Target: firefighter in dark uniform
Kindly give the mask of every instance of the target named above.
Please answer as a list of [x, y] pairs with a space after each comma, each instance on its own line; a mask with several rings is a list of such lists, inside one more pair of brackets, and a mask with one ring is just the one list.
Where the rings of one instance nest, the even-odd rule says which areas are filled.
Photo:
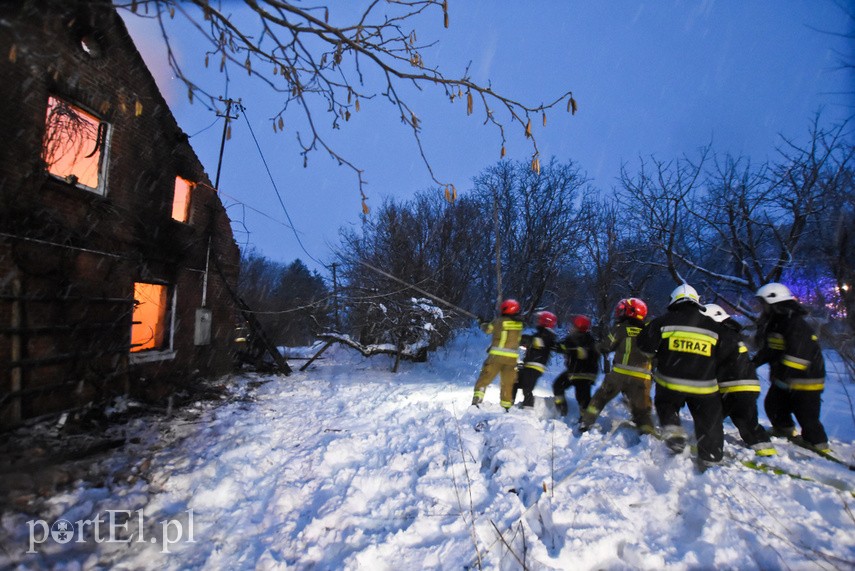
[[771, 445], [768, 433], [758, 422], [757, 402], [761, 389], [755, 366], [751, 362], [747, 347], [741, 338], [742, 326], [717, 304], [706, 304], [703, 312], [717, 322], [730, 329], [739, 337], [738, 350], [731, 359], [718, 369], [717, 376], [723, 409], [723, 418], [730, 418], [745, 444], [754, 450], [758, 456], [771, 456], [777, 454], [775, 448]]
[[794, 438], [796, 433], [793, 415], [801, 427], [803, 439], [821, 452], [830, 453], [827, 435], [820, 420], [821, 396], [824, 389], [825, 368], [823, 355], [816, 335], [805, 319], [806, 312], [787, 287], [779, 283], [770, 283], [761, 287], [756, 294], [764, 308], [758, 324], [756, 343], [760, 349], [752, 360], [756, 366], [769, 363], [771, 385], [764, 402], [766, 414], [772, 425], [772, 434]]
[[651, 417], [652, 406], [650, 397], [651, 381], [651, 359], [637, 348], [637, 338], [641, 331], [648, 311], [646, 303], [637, 297], [620, 300], [615, 309], [616, 322], [607, 338], [598, 348], [603, 355], [614, 352], [611, 369], [594, 395], [590, 403], [582, 412], [578, 429], [585, 431], [591, 427], [604, 407], [620, 392], [625, 396], [631, 410], [633, 422], [640, 431], [651, 434], [655, 432]]
[[672, 291], [667, 313], [648, 323], [639, 336], [638, 343], [642, 351], [655, 358], [656, 364], [654, 375], [656, 385], [654, 401], [663, 439], [673, 452], [678, 453], [684, 449], [687, 440], [686, 433], [681, 424], [679, 413], [683, 405], [687, 405], [694, 421], [698, 453], [698, 465], [701, 470], [721, 462], [723, 455], [723, 426], [722, 405], [717, 379], [717, 372], [721, 363], [732, 357], [737, 350], [737, 337], [704, 313], [697, 291], [686, 283]]
[[557, 337], [553, 329], [557, 323], [557, 315], [548, 311], [542, 311], [537, 314], [537, 327], [535, 333], [531, 335], [523, 335], [526, 351], [519, 369], [511, 401], [515, 402], [517, 390], [521, 389], [523, 393], [522, 407], [529, 408], [534, 407], [534, 399], [533, 390], [539, 377], [545, 372], [551, 352], [557, 348]]
[[559, 343], [559, 348], [565, 355], [566, 368], [553, 382], [554, 402], [559, 413], [563, 416], [568, 413], [568, 406], [566, 401], [565, 392], [569, 387], [573, 386], [580, 413], [587, 408], [591, 399], [591, 389], [600, 371], [600, 353], [597, 348], [596, 341], [590, 332], [591, 326], [591, 320], [583, 315], [576, 315], [572, 322], [572, 331]]
[[520, 342], [523, 330], [523, 323], [519, 316], [520, 310], [520, 303], [513, 299], [507, 299], [500, 304], [500, 315], [490, 323], [484, 323], [480, 326], [484, 332], [492, 335], [491, 345], [488, 349], [488, 354], [475, 385], [472, 405], [479, 405], [484, 399], [486, 387], [491, 383], [496, 376], [500, 375], [500, 405], [507, 410], [513, 405], [513, 388], [516, 381], [516, 371]]

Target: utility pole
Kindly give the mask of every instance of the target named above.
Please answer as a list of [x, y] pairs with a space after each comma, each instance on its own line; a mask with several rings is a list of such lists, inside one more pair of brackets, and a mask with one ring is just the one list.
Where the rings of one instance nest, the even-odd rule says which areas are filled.
[[340, 331], [339, 310], [338, 298], [337, 275], [337, 269], [338, 263], [332, 263], [331, 267], [332, 271], [333, 289], [334, 318], [335, 328], [336, 326], [336, 331]]
[[217, 115], [225, 117], [224, 125], [219, 153], [217, 170], [214, 187], [219, 191], [219, 184], [225, 143], [229, 132], [229, 128], [230, 120], [238, 118], [236, 116], [231, 116], [230, 113], [233, 104], [237, 104], [239, 108], [241, 104], [241, 100], [235, 101], [229, 98], [224, 100], [221, 97], [220, 100], [225, 102], [227, 106], [224, 115]]
[[[225, 100], [226, 104], [225, 120], [219, 153], [217, 170], [214, 187], [217, 192], [219, 192], [219, 186], [223, 155], [225, 142], [229, 133], [229, 124], [231, 119], [236, 119], [238, 116], [230, 116], [231, 106], [236, 103], [240, 106], [240, 99], [236, 102], [230, 98]], [[207, 295], [211, 246], [211, 234], [213, 230], [211, 225], [209, 231], [208, 242], [206, 252], [205, 271], [203, 276], [202, 295], [201, 304], [202, 308], [206, 308], [207, 304]]]

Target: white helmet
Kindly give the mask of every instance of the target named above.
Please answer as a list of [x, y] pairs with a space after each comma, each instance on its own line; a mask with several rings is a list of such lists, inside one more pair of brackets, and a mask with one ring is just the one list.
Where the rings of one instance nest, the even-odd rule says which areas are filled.
[[700, 297], [696, 290], [691, 286], [684, 283], [677, 287], [671, 292], [669, 305], [672, 305], [678, 302], [685, 301], [691, 301], [699, 305], [700, 305]]
[[789, 300], [795, 300], [795, 298], [790, 290], [783, 284], [773, 282], [762, 286], [757, 291], [755, 295], [769, 304], [773, 304]]
[[720, 306], [716, 304], [706, 304], [704, 307], [703, 313], [711, 318], [717, 322], [722, 322], [730, 317], [726, 311]]

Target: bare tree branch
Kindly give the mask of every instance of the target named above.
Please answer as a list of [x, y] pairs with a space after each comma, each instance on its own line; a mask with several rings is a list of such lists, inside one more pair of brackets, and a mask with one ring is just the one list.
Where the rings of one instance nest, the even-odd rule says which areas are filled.
[[[516, 125], [532, 145], [532, 170], [539, 171], [540, 153], [531, 126], [532, 116], [543, 115], [548, 110], [566, 102], [568, 112], [576, 113], [577, 105], [571, 90], [541, 105], [527, 104], [470, 79], [468, 68], [461, 76], [450, 76], [426, 63], [425, 54], [435, 43], [418, 43], [415, 27], [433, 12], [440, 11], [446, 27], [449, 23], [448, 0], [419, 0], [371, 1], [348, 23], [330, 24], [332, 9], [324, 5], [309, 7], [296, 2], [277, 0], [245, 0], [239, 4], [204, 0], [120, 0], [114, 5], [139, 16], [158, 20], [171, 69], [187, 87], [190, 100], [200, 99], [214, 111], [222, 105], [220, 98], [203, 87], [176, 57], [174, 32], [169, 22], [178, 15], [203, 38], [206, 48], [202, 48], [206, 67], [213, 61], [227, 77], [230, 70], [241, 70], [284, 97], [280, 109], [270, 118], [276, 132], [285, 129], [285, 116], [294, 103], [307, 122], [308, 137], [296, 131], [305, 165], [311, 152], [321, 149], [355, 173], [364, 208], [367, 213], [364, 172], [327, 142], [311, 109], [312, 102], [323, 101], [333, 129], [339, 129], [364, 102], [381, 96], [393, 104], [415, 139], [421, 157], [434, 183], [453, 191], [454, 185], [437, 176], [421, 139], [421, 120], [400, 89], [407, 84], [421, 91], [428, 87], [439, 89], [450, 101], [465, 100], [468, 114], [473, 114], [476, 97], [484, 113], [484, 122], [497, 128], [504, 156], [507, 124]], [[244, 9], [232, 14], [223, 10], [238, 5]], [[498, 118], [495, 108], [504, 109], [507, 119]], [[379, 76], [382, 87], [369, 87]], [[336, 7], [339, 13], [353, 9]]]

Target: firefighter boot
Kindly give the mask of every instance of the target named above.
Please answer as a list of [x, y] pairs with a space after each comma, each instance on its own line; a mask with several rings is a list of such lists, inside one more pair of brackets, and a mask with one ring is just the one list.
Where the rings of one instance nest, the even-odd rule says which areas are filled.
[[579, 429], [581, 432], [585, 432], [589, 430], [593, 425], [595, 423], [600, 411], [590, 404], [582, 413], [580, 417], [579, 424]]
[[675, 454], [680, 454], [685, 448], [687, 441], [687, 436], [685, 431], [680, 425], [666, 425], [661, 428], [661, 435], [667, 447]]

